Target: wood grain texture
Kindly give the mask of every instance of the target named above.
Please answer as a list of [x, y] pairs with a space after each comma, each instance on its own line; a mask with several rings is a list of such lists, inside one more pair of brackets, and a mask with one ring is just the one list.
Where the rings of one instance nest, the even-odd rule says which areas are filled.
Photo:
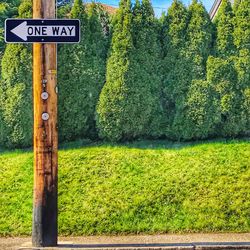
[[[57, 66], [57, 44], [43, 44], [35, 43], [33, 46], [33, 90], [34, 112], [34, 191], [33, 214], [32, 241], [33, 246], [37, 247], [50, 246], [57, 246], [57, 215], [58, 211], [57, 204], [57, 193], [58, 153], [58, 137], [57, 114], [57, 78], [56, 74]], [[33, 0], [33, 18], [51, 19], [55, 18], [55, 0]], [[48, 99], [44, 100], [40, 97], [44, 91], [48, 93]], [[43, 120], [42, 115], [46, 112], [49, 116], [49, 120]]]

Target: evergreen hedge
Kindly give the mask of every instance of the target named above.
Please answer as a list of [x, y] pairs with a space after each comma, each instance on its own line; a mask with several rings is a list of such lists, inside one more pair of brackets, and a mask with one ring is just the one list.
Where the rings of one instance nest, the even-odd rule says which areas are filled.
[[86, 10], [81, 0], [76, 0], [71, 11], [70, 16], [72, 18], [80, 19], [81, 23], [81, 41], [79, 44], [71, 45], [62, 45], [59, 49], [59, 61], [58, 65], [59, 73], [59, 78], [58, 82], [59, 88], [59, 133], [61, 141], [67, 141], [85, 137], [97, 137], [95, 126], [95, 110], [99, 95], [105, 80], [105, 73], [107, 46], [107, 39], [104, 34], [98, 16], [96, 5], [92, 3]]
[[164, 109], [166, 126], [164, 134], [172, 139], [179, 139], [181, 136], [181, 126], [183, 125], [182, 121], [183, 107], [185, 100], [186, 93], [187, 93], [190, 76], [189, 77], [190, 71], [187, 59], [185, 56], [185, 48], [187, 41], [188, 11], [181, 1], [177, 0], [174, 0], [168, 11], [168, 15], [164, 17], [163, 24], [163, 58], [162, 62], [163, 74], [163, 105]]
[[[134, 84], [131, 80], [132, 75], [130, 75], [132, 63], [132, 55], [134, 50], [132, 38], [132, 13], [130, 0], [121, 0], [115, 23], [112, 40], [110, 55], [107, 62], [106, 82], [101, 92], [97, 109], [97, 114], [99, 133], [100, 137], [115, 141], [117, 141], [124, 137], [129, 133], [131, 133], [131, 128], [133, 128], [133, 123], [130, 124], [129, 118], [133, 116], [126, 112], [126, 108], [133, 108], [134, 103], [130, 103], [128, 99], [131, 95], [133, 91], [137, 91], [136, 88], [132, 88], [127, 84]], [[133, 138], [134, 133], [128, 135]], [[139, 128], [141, 124], [137, 124]]]
[[234, 57], [229, 57], [228, 59], [220, 58], [210, 57], [208, 61], [208, 68], [207, 77], [214, 91], [214, 96], [215, 100], [214, 103], [216, 111], [219, 113], [219, 117], [216, 121], [215, 134], [217, 136], [237, 136], [242, 131], [241, 126], [241, 114], [240, 109], [241, 95], [241, 91], [239, 88], [237, 79], [238, 79], [236, 68], [235, 69]]
[[97, 110], [99, 131], [102, 138], [114, 141], [156, 136], [161, 133], [159, 126], [161, 122], [161, 102], [160, 97], [161, 93], [160, 52], [160, 44], [158, 40], [158, 28], [155, 21], [153, 9], [150, 1], [144, 0], [140, 4], [138, 0], [132, 9], [130, 1], [126, 0], [120, 2], [119, 12], [116, 20], [116, 24], [112, 40], [110, 56], [108, 60], [106, 81], [101, 94]]
[[210, 136], [212, 127], [211, 116], [213, 116], [213, 110], [209, 108], [212, 100], [211, 93], [210, 84], [206, 82], [206, 64], [209, 54], [211, 54], [212, 46], [213, 27], [209, 16], [203, 5], [196, 0], [193, 0], [188, 10], [189, 16], [186, 35], [186, 45], [182, 54], [185, 59], [187, 65], [184, 66], [186, 70], [186, 75], [182, 77], [185, 82], [186, 87], [183, 90], [182, 94], [183, 98], [181, 105], [180, 110], [176, 115], [174, 122], [178, 121], [179, 130], [175, 137], [187, 140], [201, 138], [206, 138]]
[[236, 60], [236, 68], [238, 75], [238, 82], [239, 90], [242, 95], [241, 106], [240, 110], [241, 114], [241, 121], [242, 127], [241, 131], [244, 135], [244, 132], [249, 134], [250, 130], [250, 1], [239, 1], [239, 0], [235, 2], [235, 16], [234, 23], [235, 27], [234, 32], [234, 43], [238, 51], [238, 56]]
[[215, 48], [215, 52], [216, 56], [225, 57], [227, 57], [234, 54], [235, 53], [234, 40], [233, 42], [234, 36], [234, 15], [232, 6], [229, 0], [222, 0], [218, 13], [216, 16], [215, 22], [217, 31], [217, 34]]
[[240, 3], [236, 1], [236, 5], [234, 8], [235, 13], [233, 13], [233, 8], [228, 0], [223, 0], [218, 14], [216, 20], [216, 44], [214, 53], [216, 57], [210, 57], [207, 63], [207, 79], [210, 83], [214, 91], [214, 107], [217, 111], [216, 114], [219, 114], [218, 119], [215, 119], [215, 128], [214, 135], [219, 136], [234, 137], [245, 133], [249, 128], [249, 122], [247, 116], [249, 113], [249, 107], [247, 107], [248, 100], [249, 76], [249, 49], [247, 49], [246, 45], [250, 38], [249, 33], [250, 27], [247, 21], [249, 21], [250, 9], [250, 5], [243, 1]]
[[[146, 138], [160, 138], [165, 137], [176, 140], [195, 140], [212, 137], [234, 137], [248, 134], [250, 129], [250, 2], [237, 0], [233, 7], [228, 0], [223, 0], [219, 11], [213, 24], [203, 5], [198, 0], [193, 0], [188, 8], [179, 0], [174, 0], [167, 13], [158, 21], [154, 16], [153, 9], [149, 0], [136, 1], [133, 7], [130, 0], [121, 0], [119, 9], [113, 17], [109, 17], [100, 4], [83, 5], [81, 0], [75, 0], [72, 8], [68, 5], [60, 7], [58, 15], [62, 18], [80, 18], [82, 39], [78, 45], [60, 45], [58, 50], [59, 120], [59, 132], [61, 142], [83, 138], [99, 138], [115, 141], [119, 141]], [[0, 146], [23, 147], [30, 146], [32, 142], [32, 83], [31, 50], [30, 46], [15, 44], [4, 46], [0, 29], [0, 57], [1, 61], [0, 94]], [[4, 2], [0, 4], [0, 26], [3, 22], [3, 17], [15, 15], [16, 0], [9, 5]], [[19, 17], [31, 17], [31, 0], [22, 0], [19, 10]]]
[[[0, 132], [1, 136], [1, 143], [8, 147], [26, 147], [32, 145], [32, 125], [33, 121], [32, 116], [32, 69], [31, 65], [32, 61], [31, 50], [30, 46], [19, 44], [7, 44], [1, 63], [2, 72], [1, 70], [0, 93], [0, 105], [2, 113], [2, 124], [0, 128], [2, 131]], [[19, 8], [19, 18], [28, 18], [32, 16], [31, 11], [31, 0], [23, 0]]]

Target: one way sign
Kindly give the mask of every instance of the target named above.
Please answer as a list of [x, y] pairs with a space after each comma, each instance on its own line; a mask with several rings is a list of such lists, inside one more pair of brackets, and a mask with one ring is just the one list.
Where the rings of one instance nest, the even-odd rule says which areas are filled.
[[75, 19], [6, 19], [5, 24], [5, 43], [34, 43], [36, 42], [41, 43], [76, 43], [80, 42], [80, 21]]

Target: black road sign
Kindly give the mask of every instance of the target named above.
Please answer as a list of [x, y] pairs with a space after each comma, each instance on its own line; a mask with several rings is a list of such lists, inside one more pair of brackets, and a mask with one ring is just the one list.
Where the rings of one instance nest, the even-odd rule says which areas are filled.
[[76, 43], [80, 42], [80, 21], [75, 19], [6, 19], [5, 24], [5, 43], [34, 43], [36, 42], [41, 43]]

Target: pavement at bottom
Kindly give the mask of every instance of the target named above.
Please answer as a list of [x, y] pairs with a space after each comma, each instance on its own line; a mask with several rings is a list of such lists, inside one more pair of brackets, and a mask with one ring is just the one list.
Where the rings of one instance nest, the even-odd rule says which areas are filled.
[[175, 249], [183, 250], [187, 249], [198, 250], [217, 250], [228, 249], [245, 250], [250, 249], [250, 233], [230, 233], [208, 234], [196, 233], [198, 234], [172, 234], [150, 235], [134, 235], [112, 236], [97, 236], [75, 237], [58, 237], [58, 246], [53, 248], [52, 247], [46, 248], [31, 247], [31, 237], [0, 238], [0, 250], [40, 250], [38, 249], [61, 250], [73, 249], [80, 250], [82, 249], [87, 250], [166, 250], [177, 250]]

